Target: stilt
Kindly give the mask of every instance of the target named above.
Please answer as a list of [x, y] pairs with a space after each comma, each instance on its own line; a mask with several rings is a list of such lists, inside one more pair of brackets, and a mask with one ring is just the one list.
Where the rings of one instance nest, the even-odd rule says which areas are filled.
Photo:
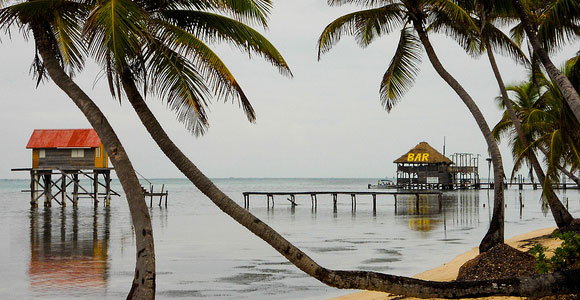
[[51, 194], [52, 187], [51, 174], [51, 170], [50, 173], [46, 173], [43, 175], [44, 185], [44, 196], [45, 200], [44, 205], [46, 207], [51, 207], [52, 193]]
[[93, 183], [93, 198], [94, 206], [97, 207], [98, 205], [98, 174], [95, 170], [94, 174]]
[[38, 197], [38, 176], [36, 171], [34, 170], [30, 170], [31, 182], [30, 181], [31, 198], [30, 203], [32, 208], [37, 208], [38, 206], [38, 201], [37, 203]]
[[419, 213], [419, 195], [418, 193], [416, 194], [415, 195], [416, 203], [415, 201], [416, 209], [416, 213]]
[[334, 212], [338, 211], [337, 210], [337, 194], [335, 193], [332, 194], [333, 200], [333, 202]]
[[78, 200], [79, 184], [78, 173], [74, 172], [72, 176], [73, 176], [73, 206], [76, 207], [78, 206]]
[[351, 194], [351, 208], [352, 210], [356, 210], [356, 194]]
[[394, 194], [394, 200], [395, 210], [397, 206], [397, 194]]
[[104, 172], [105, 182], [106, 188], [105, 186], [106, 191], [105, 200], [105, 206], [108, 207], [110, 206], [111, 194], [111, 184], [110, 186], [111, 181], [110, 174], [110, 170], [108, 170]]
[[67, 178], [66, 173], [62, 172], [61, 175], [61, 205], [62, 207], [66, 207], [67, 195], [67, 193], [66, 188], [67, 190], [66, 180]]

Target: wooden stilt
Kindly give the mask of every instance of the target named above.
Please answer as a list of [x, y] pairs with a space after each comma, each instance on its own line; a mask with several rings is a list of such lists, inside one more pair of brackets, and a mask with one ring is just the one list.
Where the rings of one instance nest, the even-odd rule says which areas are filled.
[[52, 190], [51, 171], [50, 173], [46, 173], [43, 175], [44, 183], [44, 196], [45, 200], [44, 205], [46, 207], [51, 207], [52, 201], [52, 195], [51, 190]]
[[332, 194], [333, 200], [333, 202], [334, 212], [338, 211], [337, 210], [337, 194], [335, 193]]
[[98, 174], [95, 170], [94, 174], [93, 183], [93, 198], [94, 206], [97, 207], [98, 205]]
[[78, 200], [79, 184], [78, 173], [76, 172], [72, 174], [73, 178], [73, 206], [76, 207], [78, 206]]
[[66, 180], [67, 178], [65, 173], [63, 171], [61, 174], [61, 203], [62, 207], [66, 207], [67, 193], [66, 188], [67, 190]]
[[30, 186], [31, 198], [30, 203], [32, 208], [37, 208], [38, 206], [38, 201], [37, 203], [38, 195], [38, 176], [36, 171], [34, 170], [30, 170], [31, 179]]
[[105, 186], [106, 191], [105, 200], [105, 206], [108, 207], [110, 206], [111, 194], [111, 185], [110, 170], [108, 170], [104, 172], [105, 182], [106, 188]]

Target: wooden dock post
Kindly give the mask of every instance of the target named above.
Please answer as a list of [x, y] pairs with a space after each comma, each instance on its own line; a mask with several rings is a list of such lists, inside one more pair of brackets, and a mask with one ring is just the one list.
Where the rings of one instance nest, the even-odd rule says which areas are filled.
[[44, 206], [47, 207], [51, 207], [52, 201], [51, 202], [52, 198], [51, 189], [52, 191], [51, 171], [48, 172], [50, 173], [46, 173], [43, 175], [44, 185], [44, 199], [45, 197]]
[[[376, 199], [377, 195], [373, 193], [372, 195], [373, 201], [373, 214], [376, 215]], [[395, 198], [396, 200], [396, 196], [395, 194]]]
[[356, 210], [356, 194], [351, 194], [351, 208], [352, 210]]
[[394, 200], [395, 210], [397, 206], [397, 194], [394, 194]]
[[416, 206], [416, 213], [419, 213], [419, 195], [417, 192], [415, 195], [416, 203], [415, 202]]
[[332, 194], [333, 200], [333, 204], [334, 212], [338, 211], [337, 210], [337, 194], [335, 193]]
[[73, 176], [73, 207], [77, 207], [78, 205], [78, 200], [79, 184], [78, 173], [74, 172], [72, 176]]
[[159, 200], [158, 206], [161, 206], [162, 201], [164, 192], [164, 184], [162, 184], [161, 193]]

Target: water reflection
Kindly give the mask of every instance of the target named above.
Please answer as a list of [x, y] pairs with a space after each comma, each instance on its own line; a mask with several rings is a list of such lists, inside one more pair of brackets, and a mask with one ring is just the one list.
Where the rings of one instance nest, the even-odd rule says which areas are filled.
[[81, 289], [89, 287], [96, 287], [101, 288], [105, 286], [108, 275], [108, 258], [110, 211], [108, 207], [101, 211], [97, 208], [81, 208], [75, 207], [71, 208], [48, 208], [41, 210], [31, 208], [30, 215], [30, 252], [29, 276], [32, 288], [37, 289], [49, 287], [53, 289]]
[[471, 226], [475, 223], [479, 223], [479, 193], [467, 192], [458, 192], [444, 193], [441, 201], [437, 196], [429, 195], [419, 195], [419, 197], [411, 196], [399, 197], [398, 205], [395, 208], [395, 215], [400, 216], [407, 216], [407, 218], [401, 218], [408, 223], [409, 230], [427, 232], [433, 230], [442, 224], [445, 231], [448, 222], [454, 225], [467, 226]]

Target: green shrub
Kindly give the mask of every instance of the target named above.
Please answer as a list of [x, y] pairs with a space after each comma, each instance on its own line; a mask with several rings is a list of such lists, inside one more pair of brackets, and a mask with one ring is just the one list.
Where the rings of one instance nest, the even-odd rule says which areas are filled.
[[559, 271], [568, 268], [580, 259], [580, 235], [573, 232], [568, 232], [564, 233], [557, 233], [552, 236], [563, 241], [562, 243], [558, 248], [554, 249], [554, 254], [551, 258], [547, 258], [545, 254], [547, 248], [537, 243], [529, 252], [536, 257], [538, 264], [536, 267], [539, 273], [545, 273], [551, 271]]

